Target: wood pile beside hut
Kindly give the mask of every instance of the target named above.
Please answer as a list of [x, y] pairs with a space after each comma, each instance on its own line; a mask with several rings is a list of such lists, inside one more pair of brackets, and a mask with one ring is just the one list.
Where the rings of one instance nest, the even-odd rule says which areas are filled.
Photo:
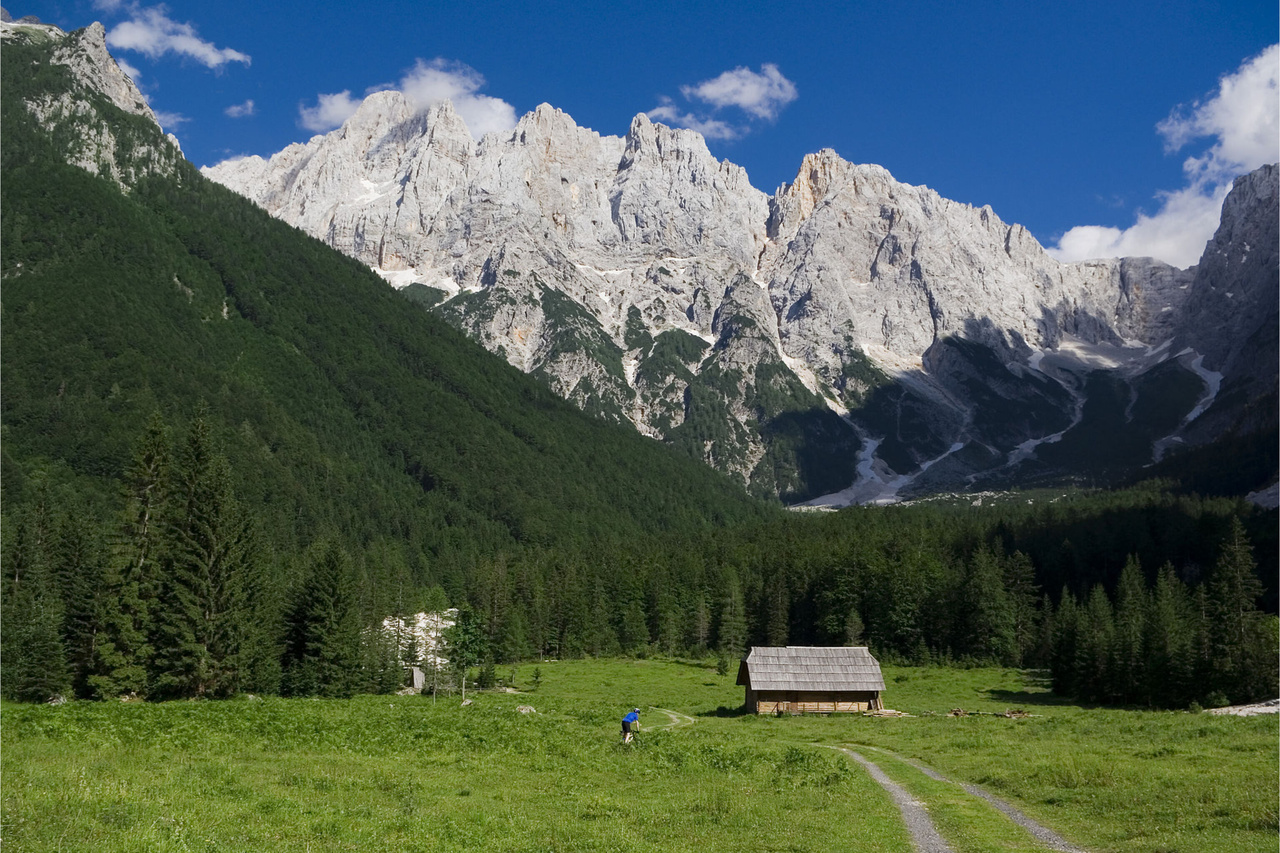
[[785, 647], [753, 647], [740, 664], [737, 684], [746, 687], [746, 709], [750, 714], [851, 713], [881, 710], [884, 684], [879, 664], [866, 647], [818, 647], [789, 646]]

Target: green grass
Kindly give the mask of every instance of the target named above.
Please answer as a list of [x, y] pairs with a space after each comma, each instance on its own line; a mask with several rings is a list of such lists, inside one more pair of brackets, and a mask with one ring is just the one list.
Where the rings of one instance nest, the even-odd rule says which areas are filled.
[[1033, 853], [1044, 849], [1031, 834], [994, 808], [990, 803], [967, 792], [956, 783], [934, 780], [908, 763], [884, 751], [873, 748], [860, 754], [873, 762], [893, 780], [917, 798], [927, 803], [930, 817], [941, 834], [950, 841], [957, 853], [1002, 853], [1006, 851]]
[[[1027, 674], [1001, 669], [885, 668], [888, 705], [918, 715], [899, 719], [850, 717], [762, 718], [738, 715], [742, 689], [701, 663], [631, 660], [541, 662], [541, 688], [524, 694], [480, 694], [464, 709], [456, 698], [362, 697], [350, 700], [239, 700], [221, 703], [2, 705], [3, 834], [9, 850], [336, 850], [384, 847], [407, 850], [576, 851], [910, 849], [905, 829], [887, 795], [850, 758], [813, 744], [857, 744], [892, 777], [926, 802], [940, 830], [960, 852], [1034, 849], [1026, 832], [956, 785], [937, 782], [875, 747], [927, 764], [955, 781], [979, 784], [1090, 851], [1271, 850], [1276, 846], [1277, 720], [1086, 708], [1060, 703]], [[618, 744], [618, 719], [631, 706], [640, 706], [643, 730], [631, 748]], [[954, 706], [985, 713], [1019, 706], [1039, 716], [1018, 720], [992, 716], [948, 717]], [[671, 730], [658, 706], [693, 716], [696, 723]], [[534, 665], [523, 665], [516, 683], [529, 685]], [[536, 715], [516, 712], [522, 703], [536, 707]]]

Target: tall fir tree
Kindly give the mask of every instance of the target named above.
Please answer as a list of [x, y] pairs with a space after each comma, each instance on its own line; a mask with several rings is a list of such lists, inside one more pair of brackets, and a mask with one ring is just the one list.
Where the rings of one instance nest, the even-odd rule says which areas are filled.
[[326, 541], [313, 547], [307, 574], [289, 609], [286, 621], [282, 684], [287, 695], [337, 697], [350, 696], [360, 684], [361, 650], [361, 625], [355, 595], [355, 581], [350, 559], [334, 541]]
[[748, 626], [744, 597], [737, 576], [730, 573], [728, 583], [722, 600], [717, 629], [717, 647], [720, 652], [731, 660], [737, 660], [745, 654], [747, 648]]
[[124, 694], [144, 694], [147, 689], [147, 673], [152, 654], [149, 636], [153, 628], [152, 613], [158, 593], [157, 559], [163, 538], [170, 481], [170, 448], [167, 428], [160, 412], [153, 412], [134, 448], [132, 459], [125, 472], [123, 492], [124, 507], [114, 548], [103, 578], [104, 592], [118, 603], [103, 619], [103, 637], [98, 646], [95, 673], [90, 679], [95, 692], [104, 698]]
[[956, 639], [955, 647], [980, 660], [1009, 665], [1016, 663], [1018, 652], [1016, 614], [1014, 604], [1009, 594], [998, 555], [985, 546], [978, 548], [967, 563], [959, 597], [961, 633]]
[[1013, 631], [1014, 649], [1011, 662], [1016, 666], [1024, 666], [1035, 657], [1040, 635], [1040, 621], [1045, 611], [1036, 609], [1041, 589], [1035, 580], [1035, 567], [1030, 557], [1021, 551], [1016, 551], [1002, 560], [1002, 570], [1005, 588], [1013, 614]]
[[1053, 692], [1063, 696], [1077, 696], [1078, 682], [1076, 675], [1076, 659], [1081, 629], [1081, 614], [1079, 606], [1072, 592], [1064, 587], [1054, 619], [1053, 645], [1050, 663]]
[[45, 551], [48, 533], [42, 507], [20, 520], [13, 540], [5, 554], [3, 593], [3, 642], [2, 649], [3, 671], [0, 684], [4, 696], [18, 701], [41, 702], [70, 693], [71, 683], [61, 631], [63, 620], [62, 600]]
[[1145, 673], [1147, 661], [1144, 649], [1145, 623], [1149, 609], [1148, 595], [1141, 567], [1136, 555], [1131, 555], [1122, 569], [1117, 590], [1114, 618], [1115, 628], [1109, 667], [1112, 683], [1108, 692], [1117, 702], [1150, 704]]
[[1099, 584], [1094, 586], [1082, 611], [1079, 622], [1075, 666], [1075, 695], [1080, 699], [1091, 702], [1104, 702], [1111, 699], [1110, 691], [1113, 681], [1110, 668], [1115, 629], [1113, 608], [1104, 588]]
[[1190, 597], [1185, 586], [1177, 576], [1171, 564], [1166, 563], [1158, 573], [1149, 601], [1149, 609], [1144, 624], [1145, 635], [1143, 647], [1145, 666], [1146, 693], [1153, 704], [1165, 707], [1181, 707], [1189, 703], [1193, 697], [1195, 686], [1193, 681], [1195, 660]]
[[98, 698], [94, 680], [101, 662], [102, 645], [106, 639], [106, 625], [118, 620], [119, 601], [108, 587], [105, 557], [96, 535], [82, 512], [72, 512], [62, 517], [53, 549], [53, 574], [57, 578], [63, 601], [63, 615], [62, 632], [72, 689], [77, 698]]
[[[1210, 618], [1213, 622], [1209, 654], [1214, 676], [1213, 686], [1232, 702], [1252, 701], [1263, 687], [1255, 670], [1262, 664], [1270, 644], [1263, 614], [1256, 606], [1263, 587], [1256, 573], [1256, 564], [1247, 535], [1239, 518], [1233, 517], [1229, 533], [1206, 584]], [[1273, 658], [1268, 667], [1275, 670]]]
[[444, 654], [465, 698], [466, 680], [468, 670], [487, 658], [489, 652], [481, 618], [468, 604], [459, 606], [455, 624], [444, 631]]
[[260, 585], [254, 575], [261, 570], [251, 527], [234, 498], [227, 460], [216, 452], [203, 411], [192, 422], [177, 465], [176, 511], [169, 521], [161, 564], [161, 587], [153, 634], [154, 655], [150, 681], [154, 698], [212, 698], [230, 695], [241, 688], [244, 642], [255, 628], [251, 596]]

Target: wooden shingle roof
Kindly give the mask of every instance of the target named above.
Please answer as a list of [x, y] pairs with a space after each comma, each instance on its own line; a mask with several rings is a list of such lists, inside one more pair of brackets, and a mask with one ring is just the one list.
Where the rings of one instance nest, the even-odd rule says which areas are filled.
[[866, 647], [818, 647], [788, 646], [784, 647], [753, 647], [741, 664], [737, 681], [738, 685], [749, 685], [752, 690], [861, 691], [884, 691], [884, 683], [879, 664]]

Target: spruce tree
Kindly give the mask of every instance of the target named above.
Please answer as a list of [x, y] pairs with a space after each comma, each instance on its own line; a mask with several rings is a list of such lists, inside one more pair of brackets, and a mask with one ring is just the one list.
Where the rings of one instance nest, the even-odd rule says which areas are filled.
[[1063, 696], [1078, 696], [1078, 681], [1076, 673], [1076, 661], [1081, 623], [1080, 609], [1074, 595], [1064, 586], [1054, 620], [1053, 648], [1050, 663], [1053, 692]]
[[327, 541], [314, 547], [306, 577], [287, 614], [282, 683], [287, 695], [338, 697], [350, 696], [358, 685], [361, 656], [360, 620], [355, 601], [355, 580], [349, 558], [335, 542]]
[[1111, 653], [1110, 669], [1112, 681], [1109, 692], [1117, 701], [1128, 703], [1140, 702], [1149, 703], [1145, 673], [1147, 660], [1144, 652], [1145, 622], [1149, 608], [1147, 592], [1141, 567], [1136, 556], [1131, 554], [1122, 570], [1118, 584], [1115, 609], [1115, 630]]
[[1011, 662], [1017, 666], [1027, 665], [1028, 660], [1035, 657], [1039, 637], [1039, 622], [1044, 611], [1037, 611], [1037, 600], [1041, 591], [1035, 580], [1035, 567], [1029, 556], [1020, 551], [1016, 551], [1002, 560], [1004, 585], [1013, 614], [1013, 630], [1014, 650]]
[[361, 659], [359, 691], [372, 694], [388, 694], [397, 692], [404, 683], [404, 666], [400, 660], [398, 631], [386, 630], [380, 623], [365, 627], [360, 636]]
[[1014, 604], [1007, 591], [1003, 572], [996, 555], [984, 546], [978, 549], [968, 561], [959, 596], [961, 632], [954, 646], [980, 660], [1009, 665], [1016, 663], [1018, 645], [1016, 633], [1016, 614]]
[[723, 598], [718, 622], [717, 639], [718, 650], [732, 660], [737, 660], [746, 652], [748, 631], [744, 599], [736, 576], [731, 576]]
[[74, 512], [62, 518], [53, 551], [53, 574], [57, 578], [63, 601], [62, 632], [72, 690], [78, 698], [93, 698], [98, 694], [92, 680], [98, 673], [106, 624], [118, 619], [119, 603], [105, 583], [104, 556], [93, 532], [89, 529], [82, 513]]
[[1149, 609], [1144, 624], [1145, 631], [1144, 646], [1146, 693], [1153, 704], [1165, 707], [1181, 707], [1190, 702], [1194, 691], [1193, 677], [1195, 660], [1190, 598], [1185, 586], [1177, 576], [1171, 564], [1166, 563], [1158, 574], [1149, 601]]
[[785, 577], [779, 571], [768, 582], [766, 588], [764, 606], [767, 619], [765, 627], [765, 638], [767, 646], [780, 647], [786, 646], [790, 637], [790, 591]]
[[1093, 702], [1103, 702], [1111, 699], [1110, 690], [1114, 682], [1111, 676], [1111, 649], [1114, 641], [1115, 629], [1113, 608], [1104, 588], [1099, 583], [1092, 590], [1080, 617], [1076, 653], [1076, 696], [1083, 700]]
[[[1258, 679], [1253, 670], [1262, 661], [1256, 660], [1266, 647], [1265, 630], [1262, 626], [1262, 614], [1257, 608], [1257, 602], [1262, 592], [1250, 543], [1239, 518], [1234, 517], [1228, 535], [1206, 585], [1210, 617], [1214, 623], [1210, 637], [1210, 657], [1214, 673], [1214, 687], [1234, 702], [1248, 701], [1253, 695], [1252, 683]], [[1275, 661], [1271, 660], [1268, 665], [1273, 670]]]
[[40, 702], [69, 693], [71, 686], [61, 632], [63, 617], [62, 601], [44, 551], [46, 543], [42, 529], [45, 519], [29, 515], [20, 520], [13, 540], [5, 554], [3, 593], [3, 672], [0, 682], [4, 697], [20, 701]]
[[215, 698], [229, 695], [240, 689], [243, 643], [257, 627], [250, 597], [261, 585], [253, 577], [260, 571], [252, 530], [234, 498], [227, 460], [216, 452], [202, 413], [194, 419], [178, 460], [175, 514], [169, 521], [161, 565], [162, 581], [153, 634], [154, 655], [150, 682], [155, 698]]
[[860, 612], [859, 605], [856, 601], [850, 607], [844, 624], [844, 645], [856, 647], [863, 645], [863, 635], [865, 628]]
[[706, 652], [710, 638], [711, 624], [711, 612], [708, 602], [708, 596], [705, 589], [699, 588], [693, 592], [693, 599], [688, 618], [688, 629], [686, 642], [694, 655], [699, 656]]
[[138, 440], [124, 478], [124, 507], [112, 555], [106, 566], [103, 578], [104, 593], [117, 603], [104, 615], [102, 641], [98, 644], [94, 675], [89, 678], [94, 690], [102, 698], [126, 694], [145, 694], [147, 687], [147, 668], [152, 655], [149, 636], [153, 628], [152, 613], [159, 590], [157, 560], [163, 537], [170, 481], [170, 449], [166, 425], [158, 412], [153, 412], [143, 433]]
[[444, 631], [444, 655], [448, 660], [450, 667], [459, 683], [465, 700], [466, 675], [469, 668], [476, 665], [486, 658], [488, 650], [480, 618], [470, 606], [465, 603], [458, 608], [458, 614], [454, 625]]

